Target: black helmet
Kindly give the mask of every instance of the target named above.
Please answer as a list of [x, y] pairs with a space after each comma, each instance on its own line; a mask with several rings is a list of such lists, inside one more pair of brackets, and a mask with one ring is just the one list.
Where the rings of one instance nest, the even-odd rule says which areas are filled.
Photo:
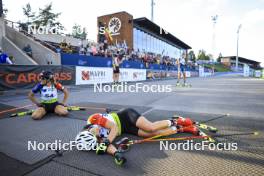
[[53, 80], [54, 76], [53, 72], [49, 71], [42, 71], [40, 75], [40, 78], [43, 80]]

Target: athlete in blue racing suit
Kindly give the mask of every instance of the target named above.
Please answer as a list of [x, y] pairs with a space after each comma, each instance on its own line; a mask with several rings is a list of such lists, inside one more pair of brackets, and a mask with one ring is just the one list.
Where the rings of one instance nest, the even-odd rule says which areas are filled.
[[[64, 116], [68, 114], [67, 108], [65, 106], [69, 94], [66, 88], [56, 81], [52, 72], [48, 71], [43, 71], [40, 76], [41, 80], [30, 92], [29, 94], [29, 98], [32, 102], [38, 106], [38, 107], [34, 112], [31, 117], [36, 120], [42, 119], [46, 113], [55, 113], [59, 115]], [[58, 90], [63, 92], [64, 93], [64, 97], [62, 103], [58, 103]], [[40, 93], [41, 97], [41, 102], [37, 101], [35, 97], [33, 95], [37, 93]]]

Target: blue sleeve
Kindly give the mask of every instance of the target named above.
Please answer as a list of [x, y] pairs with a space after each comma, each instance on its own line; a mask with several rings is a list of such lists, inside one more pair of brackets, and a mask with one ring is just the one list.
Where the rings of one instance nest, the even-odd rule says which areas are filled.
[[39, 82], [37, 85], [36, 84], [32, 90], [33, 93], [37, 93], [38, 92], [43, 88], [43, 84], [42, 86]]

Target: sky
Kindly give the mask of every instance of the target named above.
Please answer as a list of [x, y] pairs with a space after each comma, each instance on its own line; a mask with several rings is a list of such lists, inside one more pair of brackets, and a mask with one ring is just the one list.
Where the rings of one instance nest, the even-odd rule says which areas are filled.
[[[264, 0], [155, 0], [154, 13], [154, 22], [193, 48], [196, 54], [201, 49], [218, 56], [220, 52], [223, 56], [232, 56], [236, 55], [237, 37], [237, 30], [239, 25], [242, 25], [239, 35], [239, 56], [258, 61], [264, 63]], [[126, 11], [135, 17], [133, 18], [146, 17], [150, 19], [151, 13], [151, 0], [76, 0], [72, 1], [62, 0], [43, 0], [39, 1], [35, 0], [2, 0], [5, 6], [9, 11], [6, 19], [13, 21], [27, 21], [23, 14], [22, 7], [30, 1], [33, 11], [37, 11], [52, 1], [54, 12], [61, 12], [60, 21], [66, 28], [66, 30], [71, 31], [72, 26], [76, 23], [86, 27], [88, 31], [88, 38], [92, 40], [96, 41], [97, 31], [97, 17], [103, 15], [121, 11]], [[217, 15], [219, 15], [214, 29], [211, 17]], [[213, 34], [215, 30], [215, 49], [213, 49]]]

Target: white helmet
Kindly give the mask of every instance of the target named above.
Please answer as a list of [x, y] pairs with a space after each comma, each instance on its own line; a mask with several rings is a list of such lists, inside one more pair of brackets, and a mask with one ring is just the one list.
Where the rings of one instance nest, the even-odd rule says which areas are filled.
[[78, 150], [91, 150], [95, 149], [97, 143], [97, 139], [95, 135], [92, 133], [86, 130], [84, 131], [83, 131], [77, 134], [77, 136], [75, 138], [76, 146]]

